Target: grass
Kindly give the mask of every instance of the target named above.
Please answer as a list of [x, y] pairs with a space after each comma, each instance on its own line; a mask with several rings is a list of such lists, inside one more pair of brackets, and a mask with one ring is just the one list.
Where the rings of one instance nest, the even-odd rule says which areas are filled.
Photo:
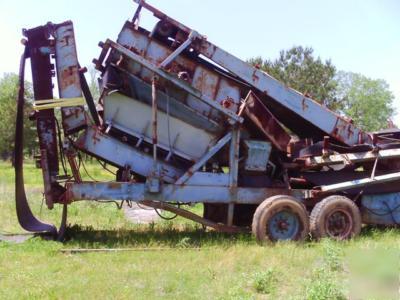
[[[19, 244], [0, 242], [0, 299], [93, 299], [97, 298], [124, 299], [346, 299], [399, 299], [399, 275], [400, 233], [398, 229], [388, 229], [364, 228], [361, 236], [351, 241], [341, 243], [325, 240], [320, 242], [290, 243], [278, 243], [272, 246], [260, 247], [249, 234], [231, 235], [204, 231], [201, 227], [189, 221], [178, 218], [171, 222], [162, 221], [147, 225], [134, 225], [125, 219], [123, 213], [112, 204], [103, 204], [81, 202], [70, 205], [68, 239], [64, 244], [36, 237]], [[14, 202], [13, 171], [7, 162], [0, 164], [0, 233], [22, 233], [16, 221]], [[42, 199], [41, 173], [29, 162], [25, 169], [27, 195], [35, 214], [44, 220], [58, 224], [61, 212], [59, 206], [51, 211], [41, 207]], [[136, 251], [79, 254], [61, 253], [60, 249], [81, 248], [128, 248]], [[103, 171], [88, 163], [88, 171], [96, 178], [112, 178]], [[202, 207], [195, 207], [196, 212]]]

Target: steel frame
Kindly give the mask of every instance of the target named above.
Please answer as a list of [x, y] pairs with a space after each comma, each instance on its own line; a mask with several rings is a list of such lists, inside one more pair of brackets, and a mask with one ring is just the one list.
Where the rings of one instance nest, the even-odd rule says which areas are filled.
[[246, 204], [259, 204], [268, 197], [279, 194], [284, 195], [291, 195], [299, 199], [305, 199], [311, 194], [306, 190], [291, 190], [283, 188], [258, 188], [192, 185], [183, 185], [167, 184], [163, 185], [159, 193], [151, 193], [148, 189], [147, 183], [104, 182], [85, 182], [83, 183], [67, 183], [67, 189], [66, 196], [69, 201], [90, 200], [109, 200], [141, 202], [147, 200], [151, 200], [169, 203], [223, 203]]
[[[227, 116], [231, 122], [231, 124], [239, 123], [243, 123], [243, 118], [238, 115], [232, 111], [223, 107], [213, 100], [206, 96], [201, 94], [199, 91], [188, 85], [186, 83], [171, 75], [157, 66], [146, 60], [142, 57], [133, 52], [126, 48], [114, 42], [109, 39], [108, 38], [105, 44], [127, 57], [145, 67], [159, 76], [169, 81], [178, 87], [197, 98], [206, 104]], [[98, 63], [102, 64], [102, 61], [98, 59]], [[105, 49], [109, 49], [106, 46]]]
[[[326, 134], [347, 145], [354, 145], [360, 143], [372, 143], [372, 137], [354, 126], [351, 121], [344, 118], [324, 107], [309, 97], [293, 89], [289, 88], [263, 71], [250, 66], [245, 62], [206, 40], [204, 36], [198, 34], [199, 38], [195, 40], [197, 44], [193, 46], [198, 52], [218, 65], [227, 70], [256, 89], [260, 91], [299, 116], [306, 122], [321, 130]], [[157, 9], [149, 4], [144, 0], [135, 0], [139, 6], [136, 15], [144, 8], [153, 13], [156, 18], [168, 22], [180, 30], [189, 35], [193, 30], [161, 12]]]

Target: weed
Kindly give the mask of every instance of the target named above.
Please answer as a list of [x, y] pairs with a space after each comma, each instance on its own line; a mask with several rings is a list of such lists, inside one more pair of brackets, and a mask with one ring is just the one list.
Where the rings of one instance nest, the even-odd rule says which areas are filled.
[[339, 247], [338, 242], [333, 241], [329, 239], [324, 239], [326, 240], [321, 241], [324, 255], [323, 256], [324, 260], [324, 264], [331, 272], [342, 271], [343, 269], [343, 264], [342, 260], [343, 256], [343, 252], [342, 248]]
[[238, 300], [245, 300], [256, 299], [255, 295], [254, 295], [249, 291], [245, 289], [238, 285], [235, 285], [229, 289], [228, 293], [228, 297], [221, 297], [221, 299]]
[[309, 300], [323, 300], [332, 299], [338, 300], [347, 299], [334, 273], [330, 272], [329, 269], [322, 267], [314, 270], [305, 291], [305, 298]]
[[277, 286], [278, 281], [276, 269], [270, 268], [268, 270], [255, 273], [254, 276], [253, 281], [253, 285], [255, 289], [258, 293], [267, 294], [271, 294], [275, 293]]
[[190, 237], [184, 237], [175, 245], [179, 248], [187, 248], [191, 247], [191, 241]]
[[342, 287], [342, 283], [338, 278], [343, 269], [343, 264], [342, 260], [343, 256], [343, 250], [339, 247], [338, 243], [329, 239], [321, 241], [323, 256], [322, 266], [318, 267], [312, 272], [311, 277], [308, 281], [305, 292], [306, 296], [306, 299], [313, 300], [335, 299], [339, 300], [347, 298]]

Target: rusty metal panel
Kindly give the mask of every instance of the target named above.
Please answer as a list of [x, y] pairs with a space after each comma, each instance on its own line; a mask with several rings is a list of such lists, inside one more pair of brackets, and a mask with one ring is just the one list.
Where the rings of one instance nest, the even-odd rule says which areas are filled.
[[198, 48], [201, 53], [222, 67], [227, 69], [262, 93], [270, 97], [285, 107], [290, 111], [301, 117], [306, 121], [309, 122], [330, 136], [347, 145], [352, 145], [357, 144], [361, 141], [368, 143], [372, 142], [371, 137], [359, 129], [349, 121], [345, 120], [344, 118], [324, 107], [312, 99], [291, 88], [287, 87], [266, 73], [253, 67], [225, 51], [205, 40], [202, 40]]
[[[236, 113], [240, 100], [240, 87], [233, 80], [226, 78], [221, 74], [216, 72], [210, 68], [194, 61], [183, 55], [178, 55], [165, 69], [168, 73], [173, 74], [193, 87], [206, 97], [215, 101], [232, 111]], [[117, 42], [134, 53], [144, 58], [150, 63], [156, 66], [160, 64], [172, 53], [173, 49], [164, 45], [159, 41], [149, 38], [148, 34], [143, 29], [135, 30], [131, 23], [127, 22], [118, 37]], [[221, 117], [219, 112], [189, 93], [185, 95], [182, 101], [187, 105], [196, 110], [203, 115], [218, 121]], [[138, 76], [146, 82], [150, 82], [153, 72], [147, 68], [140, 67], [137, 62], [132, 62], [129, 67], [129, 72]], [[167, 84], [161, 77], [160, 84], [162, 86]], [[126, 63], [121, 63], [125, 66]]]
[[[219, 83], [219, 79], [217, 75], [209, 72], [204, 67], [198, 66], [195, 70], [192, 80], [192, 86], [199, 90], [205, 95], [211, 99], [214, 99], [214, 93]], [[211, 107], [203, 102], [199, 102], [197, 98], [191, 95], [188, 95], [186, 102], [188, 105], [197, 111], [201, 114], [207, 116], [211, 116]]]
[[217, 90], [216, 88], [215, 92], [216, 96], [215, 97], [216, 101], [226, 108], [231, 110], [235, 112], [238, 111], [238, 106], [239, 108], [241, 98], [240, 94], [240, 90], [239, 86], [231, 81], [226, 79], [227, 78], [220, 77], [219, 85]]
[[249, 93], [245, 100], [245, 106], [244, 110], [245, 116], [253, 122], [256, 126], [265, 136], [276, 148], [283, 152], [287, 152], [287, 147], [291, 138], [289, 134], [286, 131], [262, 102], [256, 97], [254, 93], [250, 92]]
[[170, 81], [168, 82], [181, 90], [181, 91], [196, 97], [201, 101], [207, 104], [213, 108], [219, 111], [221, 115], [223, 115], [232, 123], [238, 122], [240, 123], [244, 120], [235, 113], [230, 110], [225, 108], [196, 89], [194, 88], [186, 82], [180, 79], [174, 75], [167, 72], [159, 68], [142, 57], [122, 46], [108, 39], [106, 43], [117, 52], [124, 56], [131, 61], [134, 61], [135, 63], [139, 63], [144, 67], [150, 70], [160, 77], [163, 80]]
[[[55, 38], [55, 43], [56, 65], [58, 82], [59, 94], [60, 98], [73, 98], [82, 96], [82, 92], [80, 83], [79, 70], [73, 26], [72, 21], [68, 21], [61, 24], [55, 24], [53, 29]], [[63, 124], [64, 129], [67, 134], [72, 133], [86, 126], [87, 122], [83, 107], [81, 106], [62, 108]]]
[[[27, 30], [24, 30], [24, 35], [28, 38], [28, 42], [27, 46], [29, 51], [32, 73], [32, 79], [34, 95], [34, 100], [44, 100], [53, 98], [52, 77], [52, 66], [50, 58], [51, 51], [50, 49], [51, 45], [48, 36], [48, 30], [46, 26], [42, 26]], [[48, 109], [35, 112], [35, 116], [40, 150], [46, 150], [48, 161], [48, 168], [51, 175], [58, 175], [59, 167], [55, 118], [53, 109]], [[39, 49], [46, 49], [45, 53]]]

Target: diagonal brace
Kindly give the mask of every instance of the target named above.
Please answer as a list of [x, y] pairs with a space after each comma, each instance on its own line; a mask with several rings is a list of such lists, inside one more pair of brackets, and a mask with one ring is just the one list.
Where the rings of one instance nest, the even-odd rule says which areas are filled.
[[232, 132], [229, 132], [213, 146], [212, 146], [206, 154], [201, 158], [184, 174], [174, 183], [181, 186], [183, 184], [197, 171], [214, 155], [230, 140], [232, 136]]

